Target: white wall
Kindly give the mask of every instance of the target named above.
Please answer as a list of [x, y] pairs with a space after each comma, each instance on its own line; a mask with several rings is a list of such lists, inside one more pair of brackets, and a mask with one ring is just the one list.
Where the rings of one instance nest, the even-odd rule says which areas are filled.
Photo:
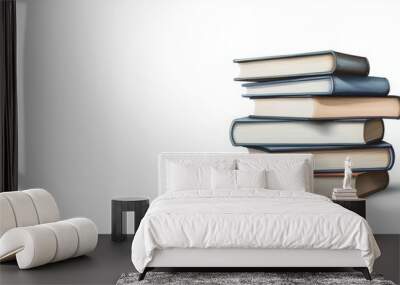
[[[156, 196], [156, 161], [158, 153], [164, 151], [245, 151], [231, 146], [228, 137], [229, 124], [233, 118], [250, 114], [253, 104], [240, 97], [241, 89], [232, 79], [238, 73], [232, 58], [257, 56], [330, 49], [367, 56], [371, 63], [371, 74], [390, 78], [393, 93], [400, 93], [399, 41], [398, 37], [400, 1], [390, 1], [260, 1], [131, 0], [18, 0], [20, 137], [20, 182], [22, 188], [40, 186], [50, 190], [56, 197], [65, 216], [86, 216], [92, 218], [103, 233], [110, 232], [110, 201], [113, 196]], [[400, 233], [400, 168], [398, 162], [391, 173], [391, 188], [368, 198], [368, 218], [374, 231], [380, 233]], [[386, 139], [394, 145], [396, 151], [400, 153], [400, 121], [386, 121]]]

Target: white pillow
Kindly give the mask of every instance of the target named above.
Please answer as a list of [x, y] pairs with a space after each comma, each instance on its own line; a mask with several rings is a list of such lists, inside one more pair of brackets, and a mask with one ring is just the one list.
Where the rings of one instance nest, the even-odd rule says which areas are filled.
[[169, 167], [169, 189], [173, 191], [180, 191], [198, 189], [209, 189], [210, 187], [209, 181], [208, 177], [210, 176], [209, 171], [210, 173], [210, 167], [192, 166], [186, 166], [178, 164], [171, 163]]
[[266, 188], [267, 184], [266, 170], [246, 170], [248, 171], [240, 170], [220, 169], [216, 169], [212, 168], [211, 171], [211, 190], [224, 190], [228, 189], [233, 190], [238, 190], [244, 188]]
[[172, 160], [167, 163], [167, 176], [166, 180], [167, 186], [167, 191], [201, 190], [211, 190], [211, 168], [220, 169], [235, 169], [235, 160], [215, 159], [211, 160], [205, 159], [175, 159], [177, 160]]
[[267, 173], [265, 169], [261, 169], [263, 170], [236, 170], [236, 175], [237, 187], [238, 189], [243, 188], [267, 188], [267, 177], [266, 175]]
[[237, 159], [237, 165], [239, 170], [263, 170], [263, 169], [267, 170], [267, 188], [275, 190], [301, 191], [305, 191], [310, 188], [311, 178], [312, 172], [308, 164], [303, 160], [285, 160], [250, 158]]
[[236, 189], [236, 170], [224, 169], [218, 169], [212, 168], [211, 171], [211, 189], [215, 190], [222, 189]]

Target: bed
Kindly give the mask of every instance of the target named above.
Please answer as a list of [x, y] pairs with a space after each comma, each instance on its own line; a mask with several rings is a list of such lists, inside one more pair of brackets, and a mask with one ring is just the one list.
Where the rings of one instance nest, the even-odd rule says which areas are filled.
[[361, 271], [368, 280], [374, 261], [379, 256], [380, 252], [368, 223], [360, 216], [332, 202], [329, 198], [313, 193], [313, 163], [312, 156], [308, 154], [252, 154], [230, 153], [164, 153], [159, 156], [159, 195], [152, 203], [136, 232], [132, 245], [132, 261], [136, 269], [141, 273], [138, 279], [143, 279], [147, 271], [160, 267], [208, 267], [233, 267], [238, 269], [260, 267], [351, 267]]

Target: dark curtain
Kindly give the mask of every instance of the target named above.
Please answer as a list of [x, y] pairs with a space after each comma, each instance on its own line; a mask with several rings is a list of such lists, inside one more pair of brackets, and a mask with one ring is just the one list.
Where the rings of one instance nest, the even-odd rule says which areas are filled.
[[16, 4], [15, 0], [0, 0], [0, 91], [0, 134], [1, 138], [0, 177], [0, 192], [7, 191], [15, 191], [18, 187], [18, 159], [17, 114], [16, 68]]

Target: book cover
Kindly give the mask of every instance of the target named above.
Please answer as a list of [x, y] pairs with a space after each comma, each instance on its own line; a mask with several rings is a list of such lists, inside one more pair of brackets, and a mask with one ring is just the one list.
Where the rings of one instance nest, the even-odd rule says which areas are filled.
[[343, 164], [344, 159], [348, 156], [350, 156], [354, 164], [352, 168], [353, 172], [377, 172], [388, 171], [393, 167], [395, 160], [395, 154], [392, 145], [384, 141], [383, 142], [364, 145], [350, 145], [346, 146], [332, 145], [296, 146], [247, 146], [250, 153], [266, 152], [271, 153], [312, 153], [314, 156], [315, 165], [314, 169], [315, 173], [332, 173], [344, 171]]
[[262, 98], [257, 98], [253, 99], [254, 103], [254, 114], [249, 117], [262, 118], [273, 118], [297, 120], [320, 120], [343, 119], [368, 118], [385, 118], [398, 119], [400, 116], [400, 96], [380, 96], [376, 97], [360, 96], [325, 96], [288, 98], [284, 97]]

